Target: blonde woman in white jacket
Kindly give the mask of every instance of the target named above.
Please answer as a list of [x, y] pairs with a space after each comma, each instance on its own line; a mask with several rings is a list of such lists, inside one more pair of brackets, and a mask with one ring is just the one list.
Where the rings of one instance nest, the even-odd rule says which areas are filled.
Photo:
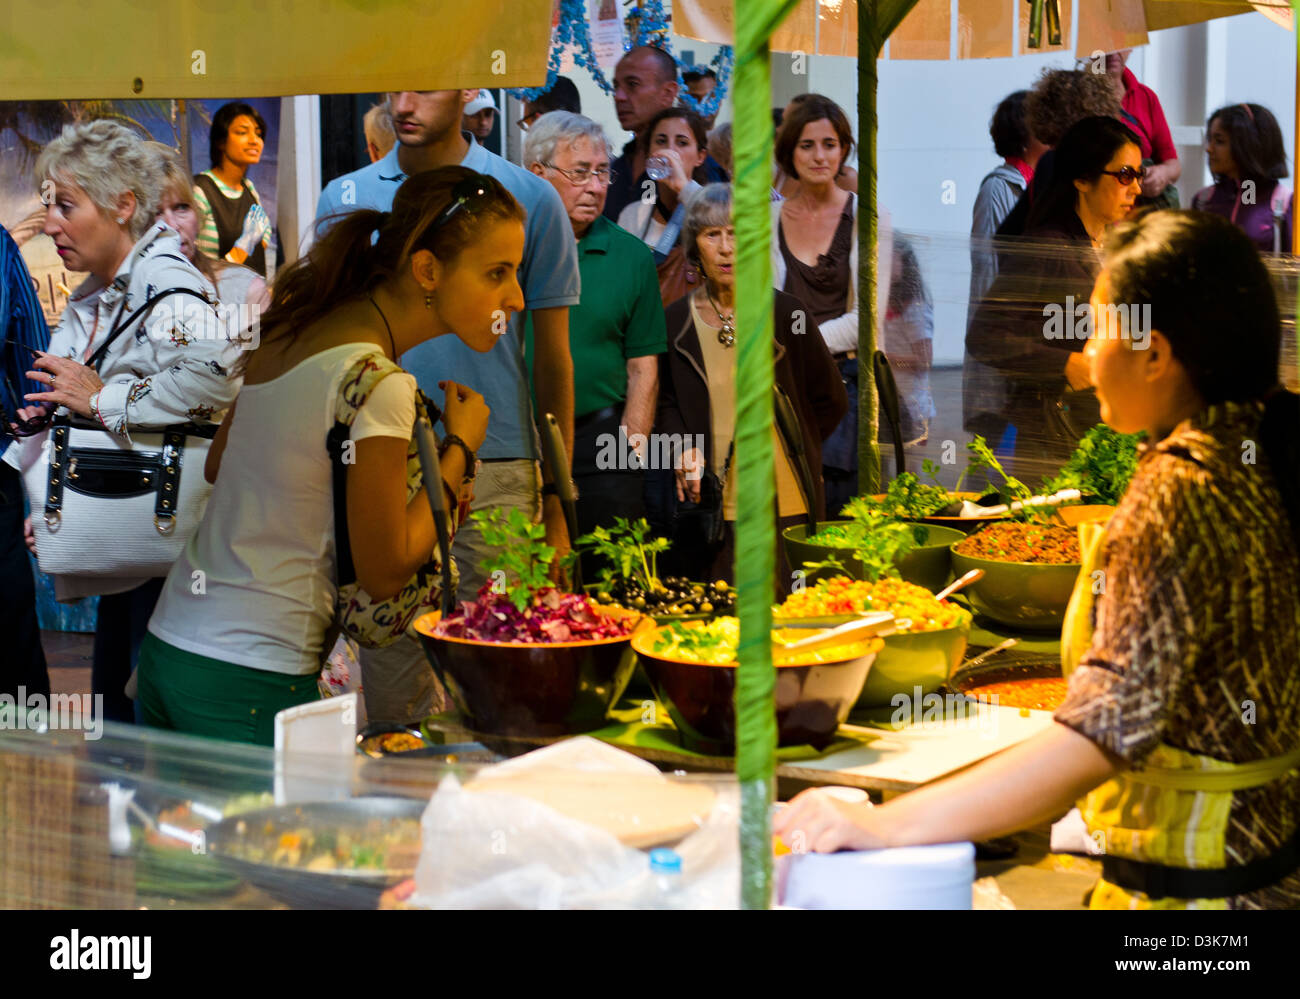
[[[176, 424], [217, 422], [239, 391], [240, 344], [228, 340], [216, 309], [214, 288], [183, 255], [178, 234], [155, 219], [163, 172], [155, 150], [124, 126], [104, 119], [68, 127], [41, 152], [35, 175], [48, 208], [44, 232], [52, 238], [67, 271], [88, 275], [71, 295], [47, 351], [36, 356], [29, 376], [46, 388], [25, 398], [31, 404], [18, 415], [37, 421], [61, 411], [98, 424], [120, 440], [129, 440], [133, 431], [158, 430]], [[163, 580], [99, 575], [56, 575], [56, 595], [61, 601], [100, 594], [92, 667], [92, 692], [102, 696], [106, 720], [133, 722], [133, 701], [123, 692]], [[46, 458], [47, 429], [8, 449], [3, 459], [22, 472]], [[173, 288], [207, 297], [211, 306], [186, 293], [161, 298], [152, 311], [140, 309], [148, 299]], [[110, 331], [133, 315], [96, 366], [88, 363], [108, 340]], [[92, 567], [98, 552], [85, 551], [85, 566]]]

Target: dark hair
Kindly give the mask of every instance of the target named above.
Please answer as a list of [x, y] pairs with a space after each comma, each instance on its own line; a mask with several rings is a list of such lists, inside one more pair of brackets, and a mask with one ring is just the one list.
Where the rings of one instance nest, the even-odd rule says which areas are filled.
[[783, 121], [784, 111], [784, 107], [774, 107], [771, 109], [774, 134], [780, 129]]
[[682, 77], [683, 81], [687, 84], [695, 83], [702, 79], [709, 78], [717, 80], [717, 74], [712, 68], [705, 67], [691, 70], [683, 73]]
[[[261, 320], [268, 339], [282, 330], [293, 336], [349, 299], [365, 294], [383, 281], [396, 275], [411, 254], [428, 249], [441, 261], [451, 261], [479, 238], [488, 223], [513, 220], [523, 223], [525, 211], [499, 181], [460, 166], [447, 166], [418, 173], [406, 180], [396, 192], [391, 211], [359, 210], [329, 217], [330, 227], [304, 256], [284, 269], [275, 281], [272, 304]], [[487, 193], [478, 206], [460, 210], [438, 228], [432, 225], [451, 203], [454, 187], [466, 178], [480, 181]]]
[[1003, 99], [997, 107], [992, 117], [989, 128], [990, 135], [993, 140], [996, 153], [1004, 159], [1019, 156], [1024, 152], [1028, 144], [1030, 135], [1025, 112], [1025, 105], [1029, 92], [1024, 89], [1013, 93]]
[[654, 64], [661, 82], [677, 81], [678, 67], [675, 58], [660, 47], [653, 45], [641, 45], [630, 49], [620, 60], [628, 58], [640, 53], [647, 53]]
[[560, 110], [577, 114], [581, 114], [581, 101], [576, 85], [567, 77], [557, 76], [550, 90], [540, 95], [531, 102], [532, 109], [539, 114]]
[[1152, 212], [1135, 221], [1117, 224], [1110, 231], [1104, 246], [1104, 263], [1108, 277], [1110, 302], [1150, 304], [1150, 326], [1168, 338], [1173, 353], [1206, 403], [1265, 401], [1266, 408], [1259, 441], [1274, 474], [1294, 533], [1300, 544], [1300, 397], [1279, 386], [1281, 319], [1270, 276], [1251, 238], [1232, 221], [1206, 212], [1165, 210]]
[[847, 115], [834, 101], [820, 94], [801, 94], [792, 100], [786, 111], [776, 137], [774, 155], [785, 175], [798, 178], [794, 163], [794, 153], [806, 125], [821, 120], [828, 120], [836, 132], [843, 150], [840, 164], [841, 172], [853, 152], [854, 140]]
[[1121, 112], [1121, 104], [1108, 74], [1086, 70], [1045, 69], [1026, 99], [1026, 119], [1030, 132], [1045, 145], [1056, 146], [1071, 127], [1083, 118], [1095, 116], [1108, 116], [1118, 118]]
[[224, 149], [227, 142], [229, 129], [234, 120], [241, 116], [248, 116], [255, 122], [260, 137], [265, 139], [267, 129], [265, 121], [258, 111], [248, 104], [241, 102], [231, 102], [224, 105], [213, 115], [209, 137], [211, 168], [220, 167], [224, 154]]
[[1250, 179], [1255, 181], [1276, 180], [1289, 176], [1282, 132], [1274, 115], [1266, 108], [1257, 104], [1235, 104], [1218, 109], [1207, 120], [1207, 134], [1217, 118], [1228, 135], [1232, 157], [1242, 180]]
[[[657, 112], [649, 121], [642, 137], [646, 154], [651, 155], [650, 144], [655, 130], [662, 121], [675, 118], [686, 121], [696, 141], [699, 150], [707, 152], [707, 128], [703, 119], [699, 114], [684, 107], [670, 107]], [[701, 184], [708, 183], [707, 172], [702, 164], [692, 172], [692, 179]]]
[[1042, 225], [1062, 225], [1076, 209], [1078, 193], [1075, 180], [1096, 181], [1117, 152], [1128, 143], [1141, 147], [1137, 135], [1119, 120], [1106, 116], [1095, 116], [1082, 119], [1068, 130], [1054, 151], [1051, 176], [1047, 188], [1038, 195], [1030, 207], [1025, 228], [1026, 233]]
[[898, 312], [913, 302], [920, 301], [930, 305], [930, 298], [913, 244], [906, 236], [896, 230], [893, 237], [893, 251], [899, 254], [900, 269], [898, 274], [891, 277], [889, 289], [888, 304], [889, 311]]

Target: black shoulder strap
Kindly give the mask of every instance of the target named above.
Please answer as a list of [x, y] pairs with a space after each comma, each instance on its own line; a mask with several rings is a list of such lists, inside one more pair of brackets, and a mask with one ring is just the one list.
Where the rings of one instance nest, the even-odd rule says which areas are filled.
[[157, 293], [150, 297], [137, 309], [124, 319], [120, 317], [109, 333], [107, 338], [87, 361], [87, 365], [99, 371], [108, 350], [115, 340], [133, 324], [138, 317], [154, 306], [163, 298], [176, 294], [190, 295], [200, 299], [209, 305], [213, 304], [203, 293], [194, 289], [181, 287], [174, 287]]

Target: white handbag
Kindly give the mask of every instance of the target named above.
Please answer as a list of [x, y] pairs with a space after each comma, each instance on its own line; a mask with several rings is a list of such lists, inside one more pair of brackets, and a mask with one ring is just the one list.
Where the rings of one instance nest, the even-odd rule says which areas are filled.
[[[183, 424], [154, 431], [133, 430], [130, 442], [112, 433], [101, 424], [65, 414], [52, 420], [44, 445], [46, 453], [23, 470], [40, 570], [48, 574], [111, 577], [165, 577], [200, 522], [211, 488], [204, 476], [205, 457], [218, 428], [215, 424]], [[112, 344], [151, 312], [155, 304], [171, 295], [189, 295], [208, 303], [208, 297], [192, 288], [176, 287], [151, 294], [129, 317], [121, 317], [86, 364], [97, 371]]]
[[166, 576], [201, 520], [210, 490], [202, 469], [217, 425], [183, 425], [156, 432], [134, 431], [130, 443], [93, 423], [70, 420], [66, 415], [53, 421], [47, 439], [47, 458], [34, 462], [23, 477], [31, 507], [38, 563], [43, 573], [86, 576], [147, 577]]

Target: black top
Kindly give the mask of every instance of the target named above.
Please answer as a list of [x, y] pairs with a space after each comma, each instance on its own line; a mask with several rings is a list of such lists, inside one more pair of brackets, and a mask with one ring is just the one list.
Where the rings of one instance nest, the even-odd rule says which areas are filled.
[[827, 252], [819, 255], [815, 266], [810, 266], [797, 258], [789, 249], [784, 233], [784, 224], [778, 225], [779, 247], [787, 267], [787, 275], [783, 290], [804, 302], [818, 325], [845, 314], [850, 281], [853, 280], [850, 265], [854, 227], [854, 195], [849, 196]]
[[[795, 314], [806, 312], [803, 302], [779, 290], [774, 292], [774, 381], [784, 389], [794, 405], [801, 427], [805, 454], [814, 473], [821, 468], [822, 443], [830, 436], [849, 408], [843, 381], [816, 325], [795, 332]], [[668, 350], [659, 356], [659, 397], [655, 428], [663, 434], [703, 434], [705, 468], [712, 468], [710, 403], [702, 353], [687, 295], [666, 307]], [[816, 516], [823, 519], [825, 502], [821, 476], [814, 474]]]
[[[246, 214], [257, 201], [246, 179], [243, 182], [243, 191], [240, 198], [232, 200], [223, 193], [213, 179], [205, 174], [197, 174], [194, 182], [204, 193], [211, 208], [219, 239], [218, 258], [224, 258], [242, 233]], [[266, 275], [265, 248], [260, 242], [256, 249], [244, 263], [265, 279]]]

